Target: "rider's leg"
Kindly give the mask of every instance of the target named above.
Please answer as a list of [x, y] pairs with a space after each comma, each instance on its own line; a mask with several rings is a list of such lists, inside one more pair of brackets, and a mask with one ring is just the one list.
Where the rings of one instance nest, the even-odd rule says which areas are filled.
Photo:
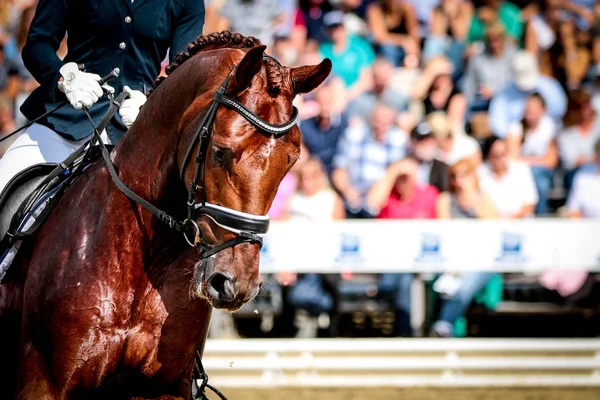
[[74, 141], [67, 140], [50, 129], [42, 125], [34, 124], [18, 137], [14, 143], [9, 148], [0, 160], [0, 193], [8, 182], [21, 171], [33, 165], [48, 162], [58, 162], [62, 161], [66, 158], [74, 151], [84, 144], [86, 140]]

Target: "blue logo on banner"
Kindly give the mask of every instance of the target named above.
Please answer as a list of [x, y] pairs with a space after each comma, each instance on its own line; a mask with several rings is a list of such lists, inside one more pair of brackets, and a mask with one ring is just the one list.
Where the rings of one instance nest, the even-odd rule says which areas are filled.
[[421, 235], [421, 244], [420, 251], [419, 255], [415, 258], [415, 262], [420, 263], [437, 263], [444, 262], [446, 259], [442, 256], [441, 249], [441, 237], [437, 234], [425, 233]]
[[344, 233], [342, 233], [341, 240], [340, 250], [335, 262], [340, 263], [355, 263], [362, 262], [363, 258], [361, 252], [361, 239], [359, 235]]
[[265, 236], [264, 238], [263, 236], [263, 244], [260, 251], [260, 257], [261, 263], [269, 263], [273, 262], [273, 258], [271, 255], [270, 247], [271, 243], [269, 238]]
[[523, 245], [523, 235], [519, 233], [503, 232], [502, 237], [501, 248], [500, 255], [496, 259], [497, 262], [504, 262], [519, 263], [524, 262], [528, 259], [523, 255], [522, 243]]

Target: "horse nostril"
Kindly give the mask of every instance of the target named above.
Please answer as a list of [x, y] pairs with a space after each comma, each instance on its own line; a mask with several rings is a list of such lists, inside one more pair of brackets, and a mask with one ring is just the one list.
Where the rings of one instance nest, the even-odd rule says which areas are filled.
[[210, 289], [214, 290], [218, 299], [225, 302], [232, 302], [235, 298], [235, 292], [233, 283], [231, 279], [226, 275], [222, 273], [216, 272], [211, 278], [208, 285]]

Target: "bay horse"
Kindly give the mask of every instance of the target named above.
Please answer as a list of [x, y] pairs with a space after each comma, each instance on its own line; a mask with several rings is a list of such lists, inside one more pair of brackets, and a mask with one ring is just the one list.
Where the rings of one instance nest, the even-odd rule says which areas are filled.
[[[187, 217], [186, 225], [195, 228], [201, 252], [186, 243], [189, 239], [171, 229], [145, 207], [127, 198], [114, 182], [105, 162], [97, 160], [79, 177], [61, 199], [43, 226], [22, 246], [19, 255], [0, 286], [0, 398], [37, 399], [101, 399], [190, 398], [195, 351], [204, 347], [212, 307], [235, 311], [257, 294], [262, 281], [259, 274], [260, 239], [242, 234], [254, 226], [269, 227], [267, 214], [280, 182], [300, 155], [301, 132], [295, 122], [297, 111], [291, 103], [297, 94], [310, 92], [330, 74], [331, 62], [326, 58], [318, 66], [284, 67], [264, 53], [266, 48], [256, 39], [225, 31], [201, 36], [167, 68], [168, 77], [159, 79], [134, 124], [110, 155], [120, 180], [144, 200], [181, 222]], [[283, 135], [272, 134], [283, 126]]]

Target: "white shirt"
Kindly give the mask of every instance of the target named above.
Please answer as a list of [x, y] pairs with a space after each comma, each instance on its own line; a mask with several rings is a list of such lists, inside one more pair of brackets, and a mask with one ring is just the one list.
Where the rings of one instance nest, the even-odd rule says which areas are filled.
[[292, 219], [301, 219], [308, 220], [312, 222], [329, 222], [333, 220], [333, 216], [337, 195], [332, 189], [326, 189], [318, 192], [311, 196], [307, 196], [301, 193], [294, 194], [290, 201], [289, 208], [289, 213]]
[[580, 212], [584, 218], [600, 218], [600, 167], [596, 166], [589, 169], [584, 169], [577, 173], [574, 179], [573, 185], [568, 197], [567, 208], [573, 212]]
[[480, 184], [483, 190], [489, 194], [499, 217], [504, 218], [508, 218], [512, 217], [520, 212], [523, 206], [530, 205], [536, 205], [538, 201], [538, 195], [531, 169], [528, 165], [518, 161], [512, 160], [509, 162], [508, 169], [505, 175], [499, 179], [492, 171], [490, 167], [487, 163], [482, 164], [479, 169]]
[[[548, 150], [548, 148], [556, 136], [556, 124], [548, 115], [544, 115], [540, 120], [538, 126], [534, 129], [527, 131], [524, 142], [522, 143], [521, 150], [521, 156], [544, 156]], [[521, 122], [518, 122], [514, 122], [509, 129], [510, 134], [520, 139], [523, 137], [523, 126]]]
[[455, 134], [452, 147], [449, 152], [445, 153], [440, 151], [437, 158], [441, 161], [445, 162], [447, 165], [452, 166], [462, 159], [469, 158], [481, 150], [477, 141], [473, 138], [464, 134]]

